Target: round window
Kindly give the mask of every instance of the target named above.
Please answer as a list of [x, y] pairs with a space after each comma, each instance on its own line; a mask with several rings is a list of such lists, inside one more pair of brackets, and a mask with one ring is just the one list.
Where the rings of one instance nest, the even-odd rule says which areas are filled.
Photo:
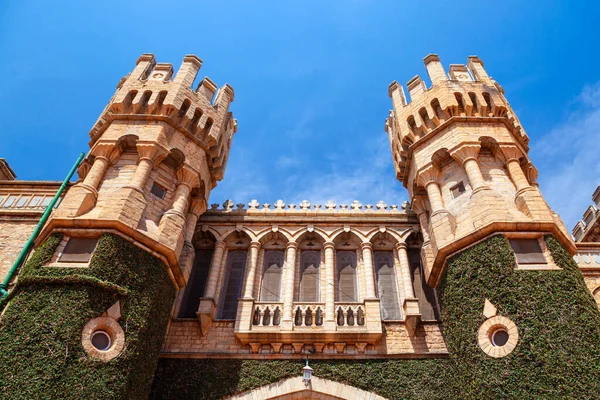
[[97, 350], [102, 351], [106, 351], [110, 349], [112, 343], [109, 334], [104, 331], [99, 330], [93, 333], [91, 337], [91, 343]]
[[492, 345], [496, 347], [500, 347], [504, 346], [508, 342], [509, 336], [508, 332], [504, 329], [501, 328], [496, 330], [492, 333], [491, 338]]

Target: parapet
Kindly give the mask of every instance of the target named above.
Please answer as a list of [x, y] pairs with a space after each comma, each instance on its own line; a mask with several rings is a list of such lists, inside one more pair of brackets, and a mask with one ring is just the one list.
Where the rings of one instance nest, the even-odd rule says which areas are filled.
[[595, 242], [600, 241], [600, 186], [598, 186], [592, 196], [592, 200], [594, 203], [587, 208], [583, 215], [583, 219], [577, 222], [572, 231], [572, 235], [576, 242]]
[[505, 97], [503, 89], [485, 71], [483, 62], [476, 56], [470, 56], [466, 65], [452, 64], [447, 74], [437, 55], [431, 54], [423, 58], [432, 86], [427, 88], [425, 82], [417, 75], [407, 82], [408, 97], [401, 85], [395, 81], [389, 85], [388, 93], [392, 100], [393, 108], [386, 120], [385, 129], [389, 136], [397, 178], [406, 185], [411, 148], [425, 137], [431, 137], [454, 121], [464, 121], [472, 119], [493, 119], [504, 124], [510, 129], [521, 146], [527, 151], [529, 139]]
[[215, 180], [222, 180], [232, 138], [237, 130], [237, 123], [229, 109], [230, 104], [234, 99], [234, 89], [227, 84], [219, 88], [206, 76], [193, 91], [192, 85], [202, 65], [202, 60], [194, 55], [186, 55], [180, 68], [173, 77], [173, 65], [165, 63], [157, 63], [153, 54], [143, 54], [138, 60], [133, 71], [119, 82], [117, 91], [90, 132], [90, 146], [94, 144], [113, 120], [151, 120], [164, 121], [185, 134], [207, 152], [211, 174]]
[[287, 204], [282, 200], [278, 200], [272, 205], [269, 203], [261, 203], [254, 199], [250, 201], [247, 205], [243, 203], [234, 204], [232, 200], [226, 200], [221, 206], [217, 203], [211, 204], [211, 208], [206, 212], [227, 213], [263, 213], [270, 214], [287, 213], [291, 214], [306, 213], [343, 213], [347, 214], [364, 213], [405, 213], [408, 206], [408, 202], [404, 202], [399, 206], [395, 204], [388, 205], [384, 201], [380, 201], [375, 204], [363, 204], [357, 200], [355, 200], [349, 204], [338, 204], [331, 199], [324, 204], [318, 203], [311, 204], [308, 200], [304, 200], [298, 204], [291, 203]]

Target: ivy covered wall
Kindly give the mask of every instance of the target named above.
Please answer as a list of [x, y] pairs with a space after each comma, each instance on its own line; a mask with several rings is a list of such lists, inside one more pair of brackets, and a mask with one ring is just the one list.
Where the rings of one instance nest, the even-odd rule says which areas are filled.
[[[506, 238], [498, 234], [449, 259], [438, 288], [444, 333], [449, 351], [449, 358], [431, 359], [345, 360], [317, 360], [310, 362], [316, 376], [345, 383], [392, 399], [505, 398], [600, 398], [600, 313], [574, 261], [552, 236], [544, 238], [555, 262], [562, 270], [531, 271], [515, 270], [514, 254]], [[300, 376], [302, 361], [219, 360], [215, 359], [160, 359], [150, 399], [216, 399], [255, 388], [293, 376]], [[509, 318], [517, 325], [520, 339], [516, 349], [506, 357], [497, 360], [488, 356], [478, 347], [477, 338], [479, 327], [486, 320], [482, 313], [486, 297], [498, 308], [498, 314]]]
[[[43, 267], [51, 258], [61, 239], [61, 235], [53, 235], [37, 249], [21, 273], [16, 288], [0, 306], [5, 311], [0, 321], [0, 397], [15, 399], [143, 399], [147, 397], [166, 329], [175, 293], [164, 264], [158, 259], [119, 236], [105, 233], [100, 239], [88, 268], [63, 268]], [[92, 358], [84, 351], [81, 342], [82, 329], [89, 320], [99, 316], [118, 300], [121, 304], [122, 314], [119, 322], [125, 333], [125, 350], [116, 358], [106, 363]]]

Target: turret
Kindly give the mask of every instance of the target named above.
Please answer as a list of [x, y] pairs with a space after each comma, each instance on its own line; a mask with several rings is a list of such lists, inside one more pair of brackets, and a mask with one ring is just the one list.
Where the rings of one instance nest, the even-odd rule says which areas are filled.
[[393, 106], [385, 127], [389, 137], [397, 177], [409, 191], [412, 208], [419, 216], [425, 242], [421, 253], [429, 285], [435, 286], [443, 269], [447, 257], [496, 232], [529, 236], [547, 233], [554, 234], [569, 251], [574, 252], [574, 246], [560, 218], [550, 210], [536, 184], [537, 173], [528, 156], [528, 137], [505, 97], [502, 87], [488, 75], [481, 60], [475, 56], [469, 57], [467, 65], [452, 64], [447, 75], [437, 55], [431, 53], [424, 60], [432, 85], [429, 89], [420, 77], [416, 76], [407, 83], [408, 98], [400, 84], [395, 81], [388, 87]]
[[230, 148], [237, 126], [229, 107], [234, 98], [234, 90], [227, 84], [219, 88], [208, 78], [204, 78], [195, 90], [191, 87], [203, 62], [195, 55], [186, 55], [181, 66], [174, 76], [172, 64], [156, 63], [153, 54], [143, 54], [138, 60], [133, 71], [119, 82], [116, 92], [89, 133], [91, 150], [79, 170], [79, 181], [68, 193], [38, 239], [39, 244], [56, 229], [65, 232], [89, 229], [102, 230], [116, 230], [136, 243], [149, 249], [166, 263], [176, 287], [183, 287], [189, 274], [193, 260], [193, 248], [191, 241], [198, 217], [204, 212], [209, 193], [223, 177]]

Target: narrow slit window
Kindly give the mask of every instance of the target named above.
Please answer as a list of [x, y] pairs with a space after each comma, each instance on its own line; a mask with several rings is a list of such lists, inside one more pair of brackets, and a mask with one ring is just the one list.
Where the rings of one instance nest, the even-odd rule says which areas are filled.
[[465, 192], [465, 187], [463, 182], [461, 182], [456, 185], [450, 188], [453, 198], [456, 198]]
[[68, 241], [58, 261], [63, 262], [84, 263], [89, 262], [98, 242], [98, 238], [91, 238], [71, 237]]
[[548, 264], [545, 258], [538, 240], [536, 239], [510, 239], [511, 248], [512, 247], [516, 257], [518, 264]]
[[161, 199], [164, 199], [166, 195], [167, 190], [163, 187], [154, 182], [151, 189], [151, 193], [155, 196]]

